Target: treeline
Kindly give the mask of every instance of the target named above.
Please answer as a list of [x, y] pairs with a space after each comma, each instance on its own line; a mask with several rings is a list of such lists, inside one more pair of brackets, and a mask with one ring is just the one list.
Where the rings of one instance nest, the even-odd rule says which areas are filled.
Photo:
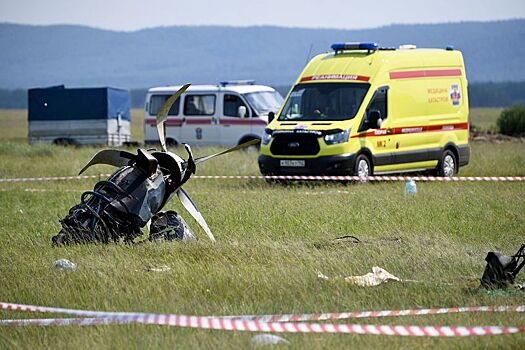
[[[505, 107], [520, 104], [525, 104], [525, 82], [505, 82], [499, 83], [486, 82], [482, 83], [469, 83], [469, 99], [470, 107]], [[23, 109], [27, 108], [27, 90], [23, 89], [7, 90], [9, 89], [0, 89], [0, 108], [9, 109]], [[143, 108], [147, 89], [131, 89], [130, 94], [133, 108]], [[284, 97], [290, 88], [289, 86], [274, 86]]]
[[443, 48], [453, 46], [462, 52], [469, 79], [473, 82], [516, 82], [525, 81], [523, 62], [525, 55], [525, 45], [520, 44], [525, 36], [525, 18], [503, 21], [400, 25], [392, 25], [376, 28], [353, 30], [306, 28], [290, 28], [267, 26], [239, 27], [217, 26], [184, 26], [160, 27], [128, 32], [121, 32], [71, 25], [34, 26], [0, 23], [0, 74], [0, 88], [58, 85], [75, 86], [110, 86], [136, 88], [177, 84], [188, 81], [198, 84], [234, 79], [252, 79], [265, 84], [286, 85], [293, 82], [308, 60], [318, 53], [327, 52], [333, 42], [369, 40], [386, 47], [396, 47], [403, 44], [413, 44], [421, 48]]

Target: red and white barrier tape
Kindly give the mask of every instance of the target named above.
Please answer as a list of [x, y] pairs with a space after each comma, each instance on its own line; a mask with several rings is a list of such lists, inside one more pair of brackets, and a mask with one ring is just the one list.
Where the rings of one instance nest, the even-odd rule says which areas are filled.
[[289, 333], [335, 333], [358, 334], [368, 334], [398, 336], [451, 337], [460, 337], [525, 333], [525, 327], [510, 327], [488, 326], [483, 327], [445, 326], [407, 326], [343, 324], [335, 324], [287, 323], [270, 323], [218, 318], [206, 318], [189, 316], [179, 316], [181, 317], [159, 318], [138, 317], [134, 318], [84, 318], [62, 319], [40, 319], [4, 320], [0, 325], [17, 326], [47, 326], [70, 325], [88, 326], [93, 325], [124, 324], [134, 323], [156, 325], [173, 326], [177, 327], [235, 331]]
[[[418, 182], [520, 182], [525, 181], [525, 176], [486, 176], [448, 177], [418, 176], [372, 176], [368, 177], [350, 176], [308, 176], [290, 175], [268, 176], [244, 175], [230, 175], [208, 176], [202, 176], [194, 175], [192, 179], [220, 179], [269, 180], [307, 181], [329, 181], [378, 182], [407, 181], [411, 179]], [[50, 177], [18, 178], [6, 178], [0, 179], [0, 183], [26, 182], [47, 181], [61, 181], [70, 180], [93, 179], [107, 178], [111, 174], [101, 174], [97, 175], [70, 176]]]
[[403, 316], [416, 316], [444, 314], [463, 313], [486, 312], [525, 312], [525, 305], [519, 306], [490, 306], [468, 307], [443, 308], [425, 309], [386, 310], [380, 311], [349, 312], [333, 313], [303, 314], [262, 315], [232, 316], [224, 316], [227, 318], [239, 319], [262, 322], [283, 322], [314, 321], [337, 320], [343, 319], [364, 318], [394, 317]]
[[[229, 316], [225, 317], [206, 316], [202, 317], [171, 314], [159, 314], [91, 311], [5, 303], [0, 303], [0, 309], [19, 311], [46, 312], [92, 317], [86, 318], [0, 320], [0, 326], [17, 326], [36, 325], [41, 326], [64, 325], [95, 325], [136, 323], [206, 329], [260, 332], [320, 333], [342, 333], [411, 336], [420, 336], [443, 337], [492, 335], [519, 333], [525, 333], [525, 327], [509, 327], [487, 326], [483, 327], [445, 326], [401, 326], [379, 325], [339, 324], [316, 324], [301, 322], [288, 322], [303, 319], [314, 320], [352, 318], [439, 314], [465, 312], [525, 312], [525, 306], [494, 306], [436, 309], [425, 309], [341, 313], [306, 315]], [[259, 320], [273, 318], [280, 321], [263, 322]]]
[[366, 177], [352, 176], [312, 176], [290, 175], [277, 175], [275, 176], [194, 176], [191, 178], [200, 179], [256, 179], [275, 180], [308, 181], [344, 181], [365, 182], [400, 181], [404, 182], [410, 180], [421, 182], [496, 182], [516, 182], [525, 181], [525, 177], [521, 176], [511, 176], [471, 177], [444, 177], [422, 176], [370, 176]]

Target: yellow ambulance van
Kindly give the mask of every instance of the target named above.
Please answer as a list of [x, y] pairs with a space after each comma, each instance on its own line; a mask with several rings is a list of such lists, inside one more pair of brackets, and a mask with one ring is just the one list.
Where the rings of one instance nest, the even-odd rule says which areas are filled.
[[261, 153], [258, 159], [260, 171], [265, 175], [348, 175], [369, 176], [375, 174], [422, 171], [429, 170], [439, 176], [453, 176], [461, 166], [468, 164], [470, 155], [469, 139], [467, 80], [462, 54], [451, 47], [444, 49], [419, 49], [412, 45], [404, 45], [398, 48], [381, 48], [375, 43], [337, 43], [332, 45], [333, 51], [314, 57], [303, 70], [278, 113], [270, 116], [271, 121], [266, 128], [262, 138]]

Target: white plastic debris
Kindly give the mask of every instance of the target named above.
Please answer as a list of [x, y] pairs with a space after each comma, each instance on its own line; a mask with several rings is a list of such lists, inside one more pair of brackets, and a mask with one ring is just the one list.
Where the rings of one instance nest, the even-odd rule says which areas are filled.
[[146, 271], [151, 272], [166, 272], [171, 270], [171, 268], [169, 266], [165, 265], [161, 265], [157, 267], [150, 267], [146, 269]]
[[290, 342], [283, 338], [272, 334], [260, 334], [253, 337], [252, 337], [251, 341], [253, 345], [267, 345], [286, 344], [290, 344]]
[[[391, 274], [387, 271], [379, 267], [374, 266], [371, 272], [361, 276], [357, 276], [337, 277], [333, 279], [341, 279], [346, 282], [360, 286], [376, 286], [390, 280], [398, 281], [402, 281], [401, 279]], [[326, 280], [330, 280], [330, 278], [318, 271], [318, 278]]]
[[408, 196], [415, 196], [417, 192], [417, 186], [414, 180], [410, 178], [409, 178], [405, 185], [405, 195]]
[[76, 269], [76, 264], [66, 259], [60, 259], [53, 262], [52, 267], [56, 270], [63, 271], [67, 271], [67, 270], [71, 271], [75, 271]]

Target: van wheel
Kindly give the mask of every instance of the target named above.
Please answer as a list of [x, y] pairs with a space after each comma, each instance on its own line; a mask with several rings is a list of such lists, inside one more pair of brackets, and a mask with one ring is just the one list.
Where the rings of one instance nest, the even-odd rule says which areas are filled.
[[67, 146], [77, 146], [78, 144], [74, 139], [68, 138], [58, 138], [52, 141], [54, 145]]
[[364, 154], [359, 154], [355, 162], [354, 175], [361, 177], [365, 177], [373, 175], [372, 174], [372, 168], [371, 163], [368, 157]]
[[450, 177], [457, 173], [457, 159], [455, 155], [451, 150], [447, 149], [443, 153], [440, 161], [437, 168], [437, 175], [444, 177]]
[[176, 147], [178, 146], [178, 142], [175, 139], [171, 138], [167, 138], [166, 141], [166, 145], [169, 147]]

